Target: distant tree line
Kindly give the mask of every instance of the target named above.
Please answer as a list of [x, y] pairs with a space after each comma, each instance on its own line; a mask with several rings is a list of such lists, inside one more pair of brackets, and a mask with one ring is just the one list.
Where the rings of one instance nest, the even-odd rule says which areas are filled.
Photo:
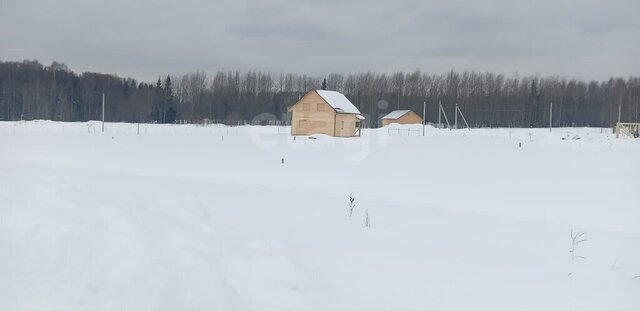
[[211, 75], [201, 72], [159, 78], [155, 85], [108, 74], [86, 72], [79, 75], [69, 70], [65, 64], [55, 62], [46, 67], [37, 61], [26, 60], [22, 62], [0, 62], [0, 120], [24, 120], [43, 119], [65, 121], [101, 120], [101, 107], [102, 93], [106, 94], [106, 117], [107, 121], [172, 123], [177, 122], [196, 123], [206, 119], [221, 123], [234, 124], [251, 121], [258, 115], [267, 113], [282, 121], [287, 121], [287, 108], [295, 103], [301, 95], [312, 89], [326, 89], [343, 92], [368, 118], [369, 126], [379, 126], [377, 120], [390, 111], [397, 109], [410, 109], [422, 115], [423, 102], [427, 103], [426, 113], [428, 122], [437, 122], [439, 102], [452, 120], [456, 103], [472, 126], [499, 127], [548, 127], [550, 103], [553, 102], [553, 126], [611, 126], [617, 122], [619, 112], [622, 122], [640, 122], [640, 77], [612, 78], [603, 82], [568, 79], [559, 77], [517, 76], [506, 77], [502, 74], [452, 71], [445, 74], [430, 74], [419, 71], [388, 74], [371, 72], [343, 74], [334, 73], [322, 77], [288, 73], [277, 74], [252, 71], [224, 71]]

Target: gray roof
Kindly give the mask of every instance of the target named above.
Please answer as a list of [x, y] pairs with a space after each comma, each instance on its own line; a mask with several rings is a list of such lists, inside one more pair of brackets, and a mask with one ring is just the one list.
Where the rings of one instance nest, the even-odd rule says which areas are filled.
[[397, 110], [393, 111], [381, 118], [384, 119], [398, 119], [411, 111], [409, 110]]

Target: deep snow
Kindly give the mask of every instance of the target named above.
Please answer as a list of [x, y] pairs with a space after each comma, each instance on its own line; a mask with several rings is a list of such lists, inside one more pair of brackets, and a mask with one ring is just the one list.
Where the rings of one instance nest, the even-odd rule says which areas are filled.
[[[362, 138], [336, 139], [323, 136], [291, 138], [287, 128], [171, 125], [141, 125], [137, 136], [137, 124], [107, 124], [103, 134], [98, 123], [33, 122], [0, 122], [0, 310], [640, 310], [640, 272], [640, 140], [616, 139], [608, 131], [599, 129], [510, 129], [442, 130], [428, 128], [424, 137], [406, 126], [364, 131]], [[585, 231], [589, 241], [579, 245], [575, 253], [587, 259], [570, 259], [570, 230]], [[347, 217], [348, 195], [353, 191], [357, 204], [352, 218]], [[362, 223], [368, 209], [373, 227], [365, 228]]]

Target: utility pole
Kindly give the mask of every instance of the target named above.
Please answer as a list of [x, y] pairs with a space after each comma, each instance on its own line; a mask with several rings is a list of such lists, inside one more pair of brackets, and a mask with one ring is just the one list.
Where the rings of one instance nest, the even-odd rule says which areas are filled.
[[617, 123], [620, 123], [621, 121], [621, 109], [622, 105], [620, 101], [619, 105], [618, 114]]
[[105, 95], [106, 94], [102, 93], [102, 132], [104, 132], [105, 112]]
[[423, 121], [423, 136], [425, 136], [426, 113], [426, 101], [424, 101], [423, 104], [423, 117], [422, 115]]
[[550, 102], [550, 107], [549, 124], [549, 129], [551, 133], [552, 130], [552, 124], [553, 108], [553, 104], [554, 103]]
[[455, 107], [454, 122], [454, 127], [455, 129], [459, 128], [457, 126], [457, 115], [458, 105], [456, 102]]
[[470, 127], [459, 107], [456, 104], [456, 117], [458, 113], [459, 113], [462, 118], [468, 129], [469, 131], [470, 129]]
[[613, 132], [616, 134], [616, 138], [620, 137], [619, 136], [620, 129], [619, 125], [621, 120], [621, 105], [622, 107], [621, 99], [619, 100], [618, 115], [617, 122], [614, 127], [613, 125], [612, 128]]
[[438, 109], [439, 107], [438, 114], [438, 128], [441, 128], [442, 127], [441, 120], [441, 101], [439, 101], [439, 104]]
[[440, 102], [439, 105], [439, 121], [440, 119], [440, 115], [441, 113], [443, 117], [444, 115], [444, 118], [447, 124], [447, 128], [449, 128], [451, 130], [450, 124], [448, 120], [448, 118]]

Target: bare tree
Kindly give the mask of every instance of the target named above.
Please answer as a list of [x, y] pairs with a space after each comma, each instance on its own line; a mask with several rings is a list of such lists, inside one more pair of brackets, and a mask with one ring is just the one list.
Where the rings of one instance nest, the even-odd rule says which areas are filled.
[[369, 213], [368, 212], [368, 208], [366, 211], [364, 222], [364, 227], [369, 228], [371, 226], [370, 221]]
[[350, 193], [349, 198], [349, 206], [348, 213], [349, 217], [352, 217], [354, 208], [356, 207], [355, 197], [354, 197], [353, 193]]
[[584, 259], [586, 259], [586, 257], [579, 255], [576, 254], [577, 249], [578, 245], [584, 242], [588, 241], [589, 240], [583, 237], [586, 235], [586, 232], [575, 232], [575, 234], [573, 229], [572, 228], [570, 233], [571, 241], [571, 247], [569, 251], [571, 255], [571, 259], [574, 260], [577, 258]]
[[[177, 119], [195, 122], [204, 118], [214, 118], [221, 122], [235, 122], [252, 119], [255, 115], [267, 112], [286, 119], [287, 108], [296, 102], [304, 93], [321, 85], [321, 78], [304, 74], [286, 73], [275, 75], [269, 72], [247, 71], [233, 71], [217, 72], [210, 77], [206, 73], [199, 71], [171, 78], [171, 91], [162, 86], [169, 81], [163, 77], [159, 83], [138, 83], [132, 79], [97, 73], [75, 74], [63, 64], [55, 62], [46, 67], [33, 59], [20, 62], [0, 62], [0, 120], [47, 119], [70, 121], [84, 121], [100, 118], [100, 93], [106, 93], [109, 102], [106, 113], [108, 119], [132, 122], [147, 120], [164, 121], [170, 109]], [[553, 102], [554, 126], [593, 126], [612, 127], [616, 121], [619, 107], [622, 120], [632, 122], [640, 120], [640, 77], [612, 78], [606, 81], [583, 81], [558, 77], [517, 76], [506, 77], [500, 74], [469, 71], [432, 74], [416, 70], [411, 72], [379, 73], [373, 72], [351, 73], [331, 73], [326, 76], [327, 89], [343, 92], [372, 121], [394, 109], [400, 108], [421, 111], [423, 102], [427, 102], [427, 122], [437, 122], [439, 101], [451, 116], [456, 104], [462, 109], [469, 123], [476, 126], [547, 127], [549, 102]], [[380, 101], [391, 104], [382, 107]]]

